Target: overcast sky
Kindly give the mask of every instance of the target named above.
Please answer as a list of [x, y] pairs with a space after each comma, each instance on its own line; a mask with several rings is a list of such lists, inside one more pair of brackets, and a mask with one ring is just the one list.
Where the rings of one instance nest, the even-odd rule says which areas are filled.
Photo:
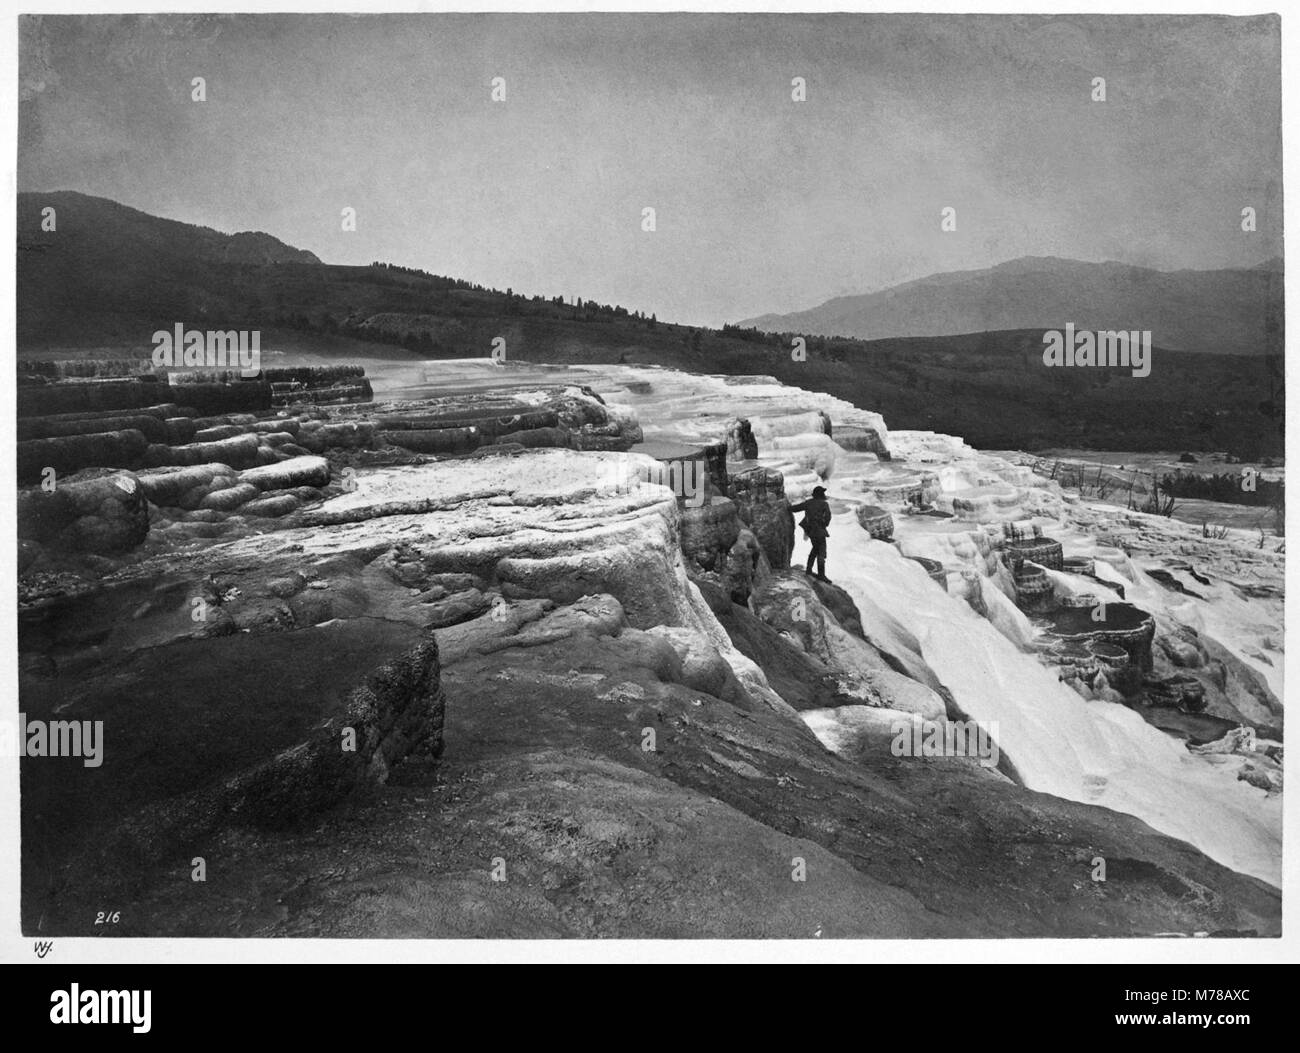
[[[576, 295], [656, 313], [660, 319], [714, 325], [770, 311], [788, 311], [938, 272], [983, 267], [1028, 254], [1117, 260], [1166, 269], [1251, 265], [1281, 253], [1280, 44], [1272, 18], [1172, 17], [573, 15], [252, 16], [28, 19], [22, 30], [19, 189], [78, 189], [150, 212], [228, 231], [262, 229], [333, 264], [388, 260], [519, 292]], [[1240, 233], [1241, 208], [1257, 208], [1259, 232]], [[191, 102], [191, 78], [206, 77], [207, 102]], [[357, 209], [357, 231], [340, 231], [342, 208]], [[942, 208], [956, 208], [957, 231], [940, 231]], [[791, 78], [807, 81], [807, 102], [791, 101]], [[1092, 102], [1092, 78], [1105, 77], [1107, 102]], [[505, 77], [506, 102], [491, 101], [492, 78]], [[644, 207], [656, 209], [657, 231], [641, 231]]]

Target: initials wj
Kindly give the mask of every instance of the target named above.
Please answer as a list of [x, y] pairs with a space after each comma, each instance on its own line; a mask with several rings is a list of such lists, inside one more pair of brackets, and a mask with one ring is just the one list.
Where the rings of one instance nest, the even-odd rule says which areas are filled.
[[38, 958], [44, 958], [52, 949], [52, 941], [36, 941], [34, 948]]

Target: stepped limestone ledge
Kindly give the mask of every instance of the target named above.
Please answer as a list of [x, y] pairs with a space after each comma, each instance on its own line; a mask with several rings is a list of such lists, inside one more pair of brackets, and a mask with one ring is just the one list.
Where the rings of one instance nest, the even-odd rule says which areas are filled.
[[[411, 593], [414, 620], [451, 596], [477, 597], [480, 614], [488, 600], [528, 599], [564, 606], [597, 592], [614, 596], [632, 629], [679, 626], [704, 638], [723, 655], [738, 678], [757, 696], [786, 711], [756, 666], [736, 650], [687, 576], [682, 549], [679, 512], [672, 490], [655, 482], [656, 462], [639, 454], [534, 450], [525, 456], [492, 456], [371, 470], [358, 474], [353, 490], [332, 497], [271, 533], [260, 533], [190, 551], [182, 568], [162, 555], [123, 569], [107, 581], [115, 591], [147, 579], [168, 581], [174, 592], [181, 580], [222, 579], [224, 588], [255, 592], [241, 578], [314, 575], [316, 568], [387, 565], [398, 583]], [[289, 611], [291, 626], [310, 623], [316, 610]], [[253, 615], [244, 612], [239, 628]]]
[[[704, 376], [651, 367], [609, 367], [598, 371], [574, 370], [578, 377], [611, 404], [629, 406], [641, 422], [647, 440], [710, 443], [743, 431], [732, 422], [745, 421], [758, 450], [760, 464], [782, 472], [790, 499], [799, 501], [815, 485], [835, 472], [836, 459], [849, 450], [859, 458], [887, 462], [891, 455], [890, 434], [881, 415], [829, 395], [792, 388], [766, 376]], [[731, 461], [744, 463], [745, 446], [737, 446], [734, 439]]]
[[632, 626], [681, 625], [726, 641], [687, 581], [681, 550], [676, 502], [671, 491], [650, 481], [656, 465], [650, 458], [632, 454], [539, 450], [522, 457], [488, 457], [372, 471], [358, 475], [356, 489], [325, 502], [305, 519], [306, 526], [281, 530], [272, 536], [235, 540], [219, 556], [224, 560], [294, 551], [308, 561], [344, 552], [402, 545], [417, 553], [428, 575], [470, 574], [514, 595], [568, 603], [599, 588], [619, 599]]

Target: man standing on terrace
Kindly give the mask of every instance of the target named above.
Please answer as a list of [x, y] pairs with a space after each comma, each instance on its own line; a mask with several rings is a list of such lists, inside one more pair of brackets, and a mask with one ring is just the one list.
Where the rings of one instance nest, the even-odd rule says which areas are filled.
[[816, 577], [829, 583], [830, 579], [825, 576], [825, 564], [827, 553], [828, 528], [831, 520], [831, 511], [825, 498], [826, 492], [824, 487], [818, 486], [813, 489], [811, 499], [790, 507], [792, 512], [804, 511], [805, 515], [799, 524], [812, 545], [804, 573], [812, 575], [814, 560], [817, 564]]

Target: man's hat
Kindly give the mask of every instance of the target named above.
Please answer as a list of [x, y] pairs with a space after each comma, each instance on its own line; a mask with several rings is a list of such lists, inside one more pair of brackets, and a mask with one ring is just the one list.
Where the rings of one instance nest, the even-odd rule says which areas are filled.
[[823, 486], [818, 486], [813, 488], [812, 495], [814, 498], [823, 497], [826, 495], [826, 490]]

